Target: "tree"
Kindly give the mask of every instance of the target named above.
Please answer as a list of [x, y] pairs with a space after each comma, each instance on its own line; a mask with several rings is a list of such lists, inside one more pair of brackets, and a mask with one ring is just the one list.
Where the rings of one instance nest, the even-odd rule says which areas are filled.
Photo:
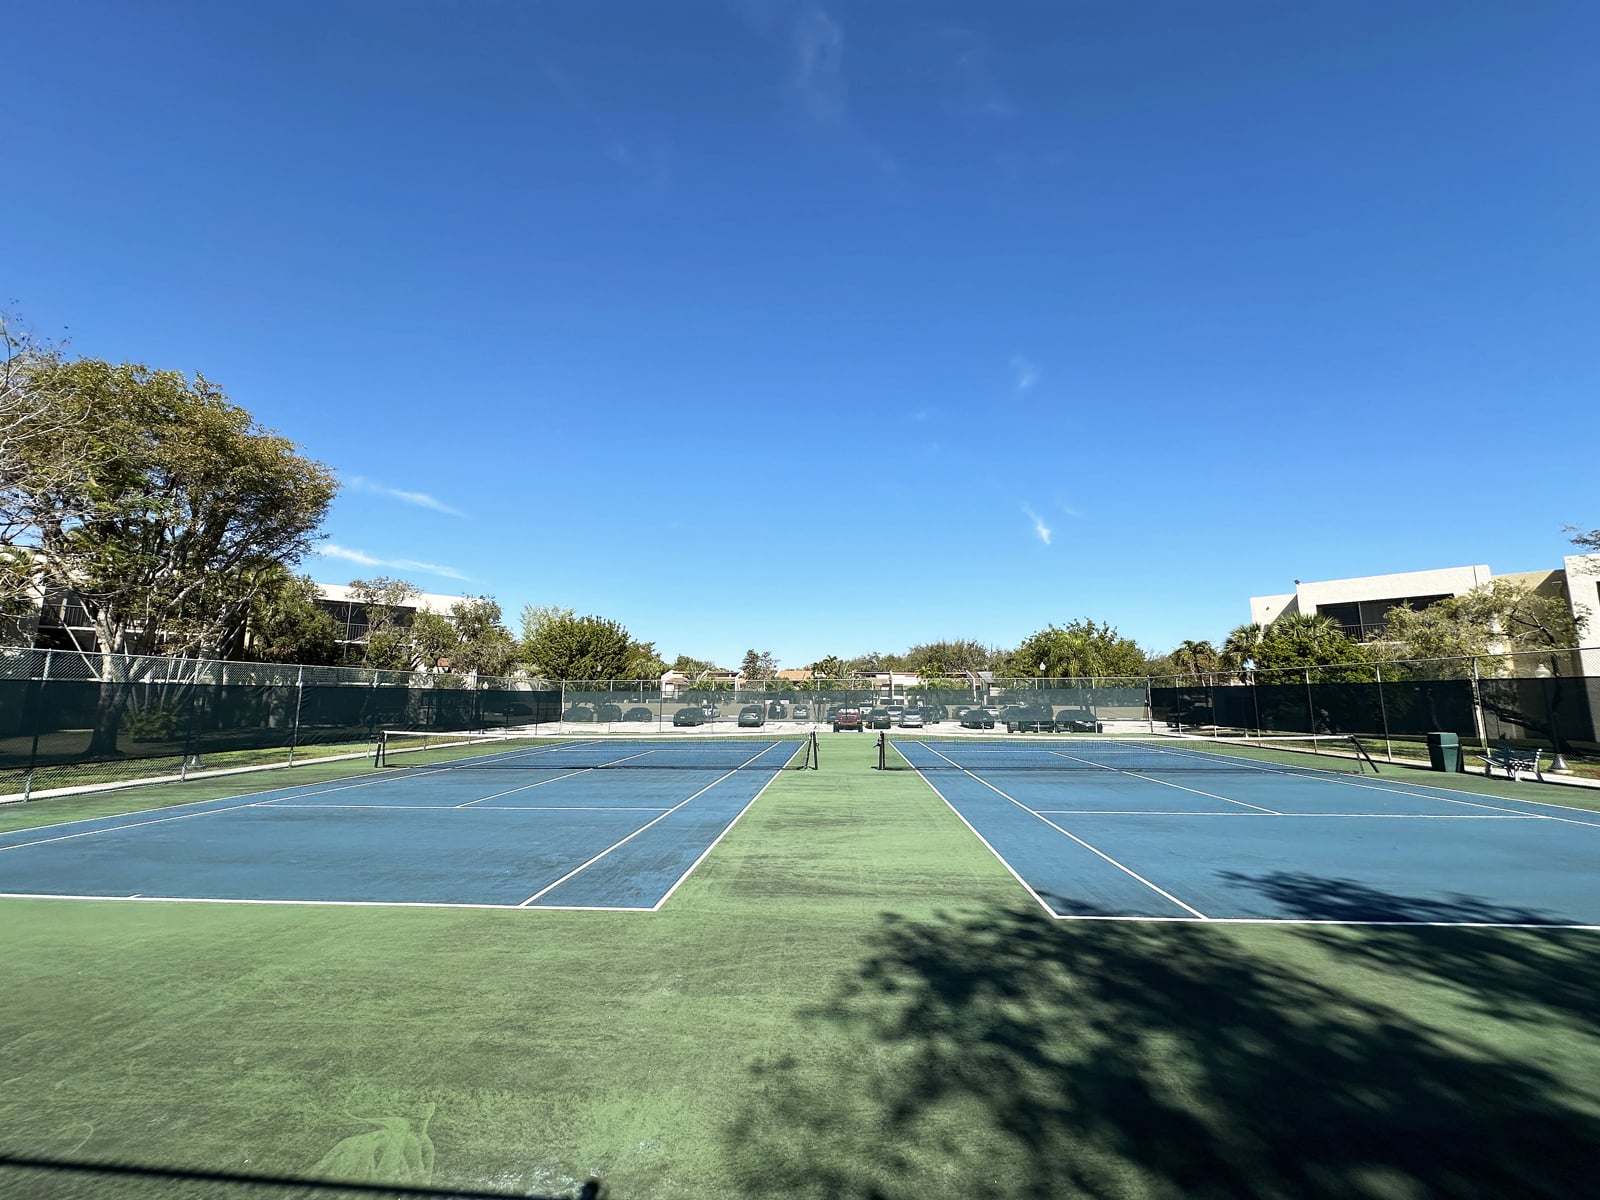
[[976, 640], [959, 639], [952, 641], [943, 641], [912, 646], [903, 657], [908, 669], [924, 675], [987, 670], [995, 653]]
[[[1585, 629], [1561, 595], [1544, 594], [1512, 579], [1495, 579], [1464, 594], [1440, 601], [1419, 610], [1400, 607], [1390, 610], [1385, 617], [1385, 639], [1378, 651], [1385, 660], [1455, 660], [1454, 675], [1470, 674], [1470, 660], [1501, 652], [1557, 651], [1577, 645]], [[1436, 673], [1442, 668], [1435, 664], [1428, 669]]]
[[846, 678], [849, 674], [849, 664], [843, 659], [836, 656], [827, 656], [808, 665], [807, 669], [811, 671], [814, 677], [833, 679]]
[[[1279, 617], [1266, 627], [1255, 652], [1256, 667], [1261, 671], [1283, 670], [1292, 668], [1331, 667], [1365, 663], [1367, 659], [1360, 646], [1345, 634], [1341, 625], [1331, 617], [1318, 614], [1289, 613]], [[1314, 673], [1313, 681], [1327, 682], [1358, 681], [1370, 678], [1370, 672], [1334, 669]]]
[[659, 678], [664, 666], [651, 643], [635, 642], [619, 622], [595, 616], [574, 616], [571, 609], [526, 607], [524, 613], [523, 656], [538, 674], [548, 680], [626, 680]]
[[1219, 655], [1219, 663], [1223, 668], [1242, 676], [1256, 665], [1256, 657], [1265, 631], [1260, 623], [1249, 623], [1237, 626], [1227, 635]]
[[1110, 624], [1098, 624], [1092, 619], [1074, 620], [1065, 627], [1050, 626], [1034, 634], [1006, 657], [1005, 667], [1010, 674], [1019, 677], [1074, 678], [1143, 676], [1146, 672], [1147, 657], [1134, 641], [1124, 637]]
[[1214, 674], [1219, 665], [1219, 654], [1210, 641], [1185, 640], [1178, 645], [1172, 656], [1180, 673], [1198, 676], [1206, 676]]
[[275, 577], [265, 582], [252, 600], [246, 636], [238, 655], [254, 661], [314, 665], [332, 665], [338, 663], [341, 651], [338, 640], [338, 631], [329, 613], [319, 605], [320, 591], [309, 575], [296, 575], [280, 566]]
[[454, 656], [459, 642], [457, 631], [450, 618], [442, 614], [424, 609], [417, 611], [403, 633], [404, 645], [411, 666], [434, 672], [442, 670], [455, 670]]
[[14, 561], [20, 552], [40, 584], [82, 604], [102, 652], [213, 652], [238, 639], [256, 593], [274, 577], [273, 568], [294, 564], [308, 551], [338, 487], [330, 469], [300, 454], [293, 442], [262, 428], [208, 379], [140, 366], [35, 353], [21, 370], [25, 400], [10, 410], [0, 485], [0, 536]]
[[747, 680], [758, 681], [773, 678], [777, 671], [777, 662], [770, 651], [758, 653], [753, 649], [746, 651], [741, 664], [741, 675]]
[[1575, 526], [1567, 526], [1566, 531], [1574, 535], [1570, 540], [1574, 544], [1583, 548], [1588, 551], [1600, 552], [1600, 528], [1585, 532]]
[[679, 655], [671, 665], [669, 669], [682, 674], [692, 679], [696, 678], [705, 672], [715, 669], [714, 664], [708, 661], [695, 659], [686, 655]]
[[422, 594], [420, 589], [409, 581], [380, 576], [370, 580], [354, 579], [349, 585], [352, 600], [363, 607], [367, 631], [362, 643], [360, 665], [376, 669], [406, 671], [415, 668], [417, 655], [412, 641], [411, 629], [415, 622], [414, 602]]
[[458, 640], [451, 657], [454, 669], [484, 676], [501, 676], [509, 673], [515, 665], [518, 653], [516, 641], [504, 624], [500, 606], [491, 596], [466, 597], [452, 605], [450, 617]]

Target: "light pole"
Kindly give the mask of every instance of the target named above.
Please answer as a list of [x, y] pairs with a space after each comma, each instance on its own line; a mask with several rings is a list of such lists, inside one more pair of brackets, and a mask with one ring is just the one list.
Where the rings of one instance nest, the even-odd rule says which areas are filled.
[[1549, 666], [1541, 662], [1535, 669], [1535, 675], [1541, 682], [1541, 687], [1552, 744], [1553, 756], [1550, 769], [1554, 773], [1563, 773], [1571, 771], [1562, 754], [1555, 714], [1555, 706], [1552, 701], [1550, 691], [1553, 674]]

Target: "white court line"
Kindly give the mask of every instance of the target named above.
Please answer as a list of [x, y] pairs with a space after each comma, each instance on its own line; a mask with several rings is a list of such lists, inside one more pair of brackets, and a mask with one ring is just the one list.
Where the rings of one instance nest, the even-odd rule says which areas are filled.
[[[463, 806], [380, 804], [273, 804], [272, 809], [323, 810], [450, 812], [462, 810]], [[516, 812], [541, 813], [570, 811], [585, 812], [635, 812], [668, 811], [660, 806], [549, 806], [540, 805], [527, 806], [491, 806], [473, 811]]]
[[1276, 811], [1257, 805], [1204, 791], [1150, 776], [1136, 771], [1119, 768], [1062, 752], [1051, 750], [1052, 754], [1058, 757], [1086, 764], [1109, 771], [1120, 776], [1137, 778], [1144, 781], [1170, 787], [1258, 811], [1265, 814], [1282, 815]]
[[1541, 814], [1508, 812], [1504, 813], [1459, 814], [1361, 813], [1276, 813], [1200, 812], [1189, 810], [1107, 810], [1099, 809], [1077, 810], [1044, 809], [1034, 811], [1042, 815], [1147, 815], [1185, 817], [1219, 817], [1242, 818], [1281, 817], [1285, 819], [1371, 819], [1394, 820], [1472, 820], [1513, 821], [1520, 820], [1541, 821], [1550, 819]]
[[521, 906], [529, 905], [557, 887], [571, 879], [643, 832], [723, 782], [743, 767], [756, 760], [766, 753], [770, 746], [751, 757], [738, 766], [731, 769], [689, 797], [594, 856], [525, 900]]
[[0, 899], [95, 901], [125, 902], [129, 900], [145, 902], [185, 904], [220, 904], [375, 908], [413, 908], [474, 909], [515, 911], [558, 911], [649, 912], [654, 910], [640, 907], [566, 906], [547, 906], [539, 910], [527, 910], [518, 904], [498, 904], [478, 902], [359, 901], [333, 900], [191, 897], [174, 897], [138, 895], [129, 897], [46, 893], [0, 893]]
[[[1415, 791], [1403, 786], [1391, 788], [1383, 787], [1342, 776], [1327, 776], [1324, 781], [1346, 786], [1357, 787], [1390, 795], [1399, 795], [1427, 799], [1442, 803], [1459, 805], [1464, 807], [1488, 809], [1495, 812], [1512, 814], [1600, 829], [1600, 821], [1586, 821], [1546, 814], [1526, 814], [1517, 809], [1484, 802], [1454, 799], [1455, 795], [1476, 795], [1476, 793], [1457, 793], [1442, 795], [1421, 791]], [[1512, 803], [1545, 803], [1524, 801], [1494, 797]], [[1438, 788], [1435, 792], [1447, 792], [1451, 789]], [[1312, 778], [1325, 779], [1319, 776]]]
[[1001, 853], [987, 840], [926, 775], [919, 773], [924, 781], [968, 829], [972, 834], [995, 858], [1017, 882], [1051, 917], [1059, 919], [1062, 915], [1055, 910], [1015, 869]]
[[1018, 807], [1085, 848], [1182, 909], [1201, 919], [1208, 919], [1205, 914], [1171, 894], [1083, 839], [1078, 837], [1009, 795], [985, 779], [966, 770], [947, 758], [967, 775]]
[[[228, 813], [256, 807], [266, 808], [285, 805], [288, 801], [305, 799], [312, 796], [371, 786], [386, 781], [381, 778], [362, 783], [341, 785], [313, 790], [279, 800], [262, 801], [239, 798], [239, 803], [225, 804], [198, 812], [183, 813], [147, 820], [125, 822], [97, 829], [22, 842], [0, 845], [0, 852], [109, 833], [200, 816]], [[134, 814], [116, 814], [95, 818], [85, 818], [74, 821], [39, 827], [43, 829], [52, 829], [89, 820], [115, 820], [117, 816]], [[218, 801], [214, 799], [209, 801], [188, 802], [216, 805]], [[165, 812], [171, 809], [144, 810]], [[172, 807], [189, 807], [186, 804]], [[250, 793], [257, 796], [263, 793]]]
[[493, 799], [568, 779], [587, 773], [588, 769], [577, 769], [550, 779], [544, 779], [515, 788], [485, 796], [450, 807], [464, 809], [484, 802]]
[[776, 772], [741, 809], [728, 824], [660, 898], [650, 911], [659, 911], [682, 884], [691, 875], [750, 809], [777, 777]]

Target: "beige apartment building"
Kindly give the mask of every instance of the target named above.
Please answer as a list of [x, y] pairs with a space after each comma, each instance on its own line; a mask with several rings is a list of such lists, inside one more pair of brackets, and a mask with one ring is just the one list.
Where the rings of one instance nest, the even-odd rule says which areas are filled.
[[1600, 677], [1600, 553], [1565, 556], [1561, 569], [1496, 574], [1485, 564], [1324, 581], [1296, 581], [1293, 593], [1250, 597], [1251, 621], [1264, 625], [1283, 615], [1294, 613], [1325, 615], [1339, 622], [1350, 636], [1362, 641], [1379, 636], [1388, 611], [1397, 606], [1420, 608], [1470, 591], [1495, 579], [1507, 579], [1526, 584], [1545, 594], [1562, 596], [1586, 632], [1580, 659], [1585, 676]]

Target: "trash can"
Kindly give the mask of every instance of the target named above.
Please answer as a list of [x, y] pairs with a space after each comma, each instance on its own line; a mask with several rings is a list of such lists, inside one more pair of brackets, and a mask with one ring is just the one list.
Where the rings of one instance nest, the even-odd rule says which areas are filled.
[[1459, 736], [1451, 732], [1429, 732], [1426, 737], [1431, 768], [1436, 771], [1452, 773], [1459, 773], [1463, 770]]

